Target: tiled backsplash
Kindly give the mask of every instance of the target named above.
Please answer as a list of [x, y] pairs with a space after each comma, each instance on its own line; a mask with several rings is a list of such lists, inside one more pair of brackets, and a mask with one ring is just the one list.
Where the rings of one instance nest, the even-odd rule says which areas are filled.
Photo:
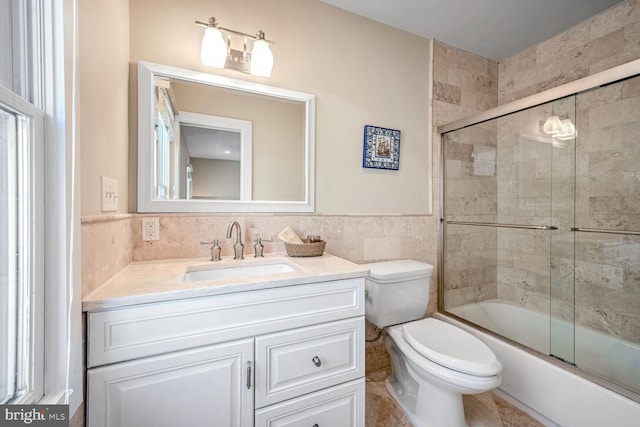
[[[319, 235], [327, 242], [326, 251], [356, 263], [408, 258], [422, 261], [435, 265], [437, 261], [437, 222], [435, 216], [419, 215], [201, 215], [177, 214], [144, 215], [134, 215], [84, 217], [82, 223], [83, 263], [83, 290], [85, 295], [103, 283], [131, 262], [164, 259], [203, 257], [209, 256], [209, 245], [201, 245], [200, 240], [220, 239], [222, 248], [222, 256], [232, 255], [232, 242], [226, 238], [226, 231], [230, 222], [236, 220], [241, 224], [245, 255], [252, 256], [255, 237], [262, 237], [266, 252], [284, 252], [284, 244], [277, 239], [277, 234], [287, 226], [291, 226], [302, 238], [308, 234]], [[158, 216], [160, 220], [160, 241], [141, 241], [141, 218], [145, 216]], [[264, 241], [273, 238], [273, 242]]]

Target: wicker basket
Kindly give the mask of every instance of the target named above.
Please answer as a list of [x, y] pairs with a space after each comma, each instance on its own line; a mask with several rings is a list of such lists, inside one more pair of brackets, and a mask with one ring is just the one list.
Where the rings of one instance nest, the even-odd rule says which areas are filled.
[[287, 254], [292, 257], [306, 257], [321, 256], [325, 250], [326, 241], [315, 241], [310, 243], [309, 244], [307, 240], [303, 240], [304, 244], [292, 244], [285, 242], [285, 247]]

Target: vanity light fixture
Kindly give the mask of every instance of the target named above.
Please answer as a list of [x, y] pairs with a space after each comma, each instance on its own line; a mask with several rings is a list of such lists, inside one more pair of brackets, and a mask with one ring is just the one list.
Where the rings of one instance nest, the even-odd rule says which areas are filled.
[[[221, 27], [215, 17], [210, 17], [208, 22], [194, 21], [199, 25], [205, 27], [201, 49], [201, 60], [204, 65], [220, 68], [226, 68], [269, 78], [273, 65], [273, 54], [269, 46], [275, 42], [266, 39], [264, 31], [258, 31], [255, 36]], [[232, 49], [232, 37], [242, 40], [242, 50]], [[251, 41], [252, 47], [250, 54], [247, 47]]]

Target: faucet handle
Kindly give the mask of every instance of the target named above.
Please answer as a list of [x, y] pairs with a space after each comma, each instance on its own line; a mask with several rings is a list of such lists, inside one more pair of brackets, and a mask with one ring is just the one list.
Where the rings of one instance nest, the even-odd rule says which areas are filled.
[[265, 256], [263, 254], [264, 246], [262, 243], [263, 241], [268, 242], [272, 242], [273, 240], [272, 238], [266, 239], [261, 238], [260, 236], [257, 236], [255, 240], [254, 249], [254, 255], [257, 259], [257, 257], [261, 257]]
[[263, 238], [259, 236], [257, 236], [254, 242], [256, 243], [267, 242], [272, 242], [275, 240], [272, 238], [268, 238], [270, 239]]
[[211, 261], [220, 261], [221, 259], [221, 248], [219, 244], [219, 240], [217, 239], [212, 240], [214, 241], [209, 241], [201, 239], [199, 244], [203, 245], [212, 244], [211, 251]]

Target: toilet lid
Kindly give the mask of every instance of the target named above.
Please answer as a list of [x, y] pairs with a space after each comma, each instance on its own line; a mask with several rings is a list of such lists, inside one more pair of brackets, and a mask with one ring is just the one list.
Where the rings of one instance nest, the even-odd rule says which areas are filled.
[[423, 356], [436, 363], [456, 371], [477, 376], [493, 376], [501, 372], [502, 367], [491, 350], [480, 340], [462, 329], [433, 318], [428, 318], [403, 325], [403, 336], [412, 347]]
[[418, 261], [410, 260], [396, 260], [394, 261], [388, 261], [365, 264], [362, 265], [370, 269], [369, 278], [374, 280], [379, 283], [396, 283], [405, 280], [420, 279], [432, 276], [433, 266]]

